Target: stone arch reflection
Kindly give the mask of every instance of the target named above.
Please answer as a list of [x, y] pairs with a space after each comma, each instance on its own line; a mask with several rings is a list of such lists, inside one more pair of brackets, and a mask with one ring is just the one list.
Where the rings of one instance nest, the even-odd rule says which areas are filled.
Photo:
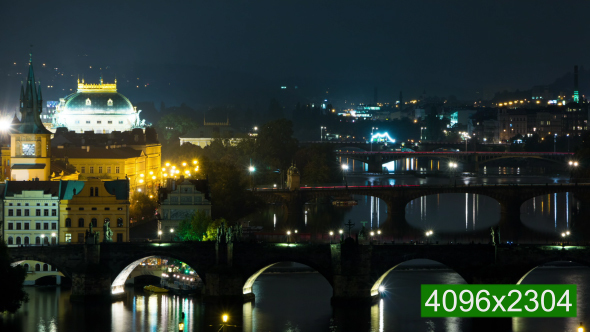
[[554, 193], [537, 196], [524, 202], [521, 207], [521, 222], [526, 226], [534, 230], [546, 233], [560, 233], [571, 228], [577, 213], [581, 208], [579, 200], [575, 198], [574, 194], [569, 192], [561, 192], [559, 193]]

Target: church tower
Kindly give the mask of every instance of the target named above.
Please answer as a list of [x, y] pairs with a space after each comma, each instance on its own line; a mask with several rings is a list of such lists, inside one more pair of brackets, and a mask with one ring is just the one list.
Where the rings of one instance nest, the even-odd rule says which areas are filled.
[[12, 165], [11, 174], [11, 180], [16, 181], [22, 181], [33, 180], [46, 181], [50, 180], [50, 169], [51, 149], [50, 144], [51, 132], [46, 129], [42, 123], [40, 116], [42, 109], [42, 100], [41, 85], [37, 86], [35, 81], [32, 60], [32, 55], [29, 61], [29, 70], [26, 85], [23, 89], [21, 85], [20, 106], [21, 120], [12, 131], [11, 138], [11, 161]]

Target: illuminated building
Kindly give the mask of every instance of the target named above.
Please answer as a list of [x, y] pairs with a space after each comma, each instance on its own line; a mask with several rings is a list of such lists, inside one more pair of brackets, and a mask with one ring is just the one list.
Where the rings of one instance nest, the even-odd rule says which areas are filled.
[[141, 111], [136, 109], [126, 97], [117, 92], [116, 81], [111, 84], [104, 84], [102, 77], [99, 84], [86, 84], [83, 79], [78, 81], [78, 87], [77, 92], [60, 99], [53, 117], [52, 124], [53, 128], [67, 127], [70, 130], [78, 133], [82, 133], [86, 131], [93, 131], [96, 133], [110, 133], [114, 131], [126, 131], [136, 128], [145, 128], [145, 120], [140, 120], [139, 115]]
[[99, 177], [103, 179], [123, 179], [127, 177], [130, 182], [130, 190], [155, 193], [162, 177], [161, 164], [161, 146], [154, 128], [149, 127], [144, 130], [136, 128], [131, 131], [121, 132], [113, 132], [109, 134], [97, 134], [90, 132], [81, 134], [62, 128], [58, 128], [52, 141], [54, 162], [51, 169], [57, 168], [57, 162], [74, 167], [79, 174], [81, 180], [91, 177]]
[[46, 129], [42, 123], [40, 116], [42, 108], [42, 99], [41, 86], [37, 89], [34, 76], [32, 60], [29, 60], [29, 71], [25, 90], [21, 85], [20, 104], [20, 108], [21, 118], [19, 122], [13, 124], [13, 132], [11, 132], [11, 148], [10, 152], [11, 172], [11, 179], [14, 181], [26, 181], [30, 180], [45, 181], [50, 179], [50, 171], [51, 149], [50, 142], [51, 132]]
[[203, 147], [210, 145], [214, 139], [227, 139], [231, 145], [237, 145], [247, 134], [239, 132], [230, 126], [229, 119], [225, 122], [207, 122], [204, 119], [204, 126], [183, 135], [180, 139], [180, 145], [187, 143]]
[[159, 212], [161, 219], [159, 228], [163, 233], [162, 239], [173, 239], [173, 234], [172, 229], [177, 229], [181, 221], [189, 218], [198, 211], [204, 211], [208, 217], [211, 213], [211, 205], [208, 190], [208, 180], [185, 180], [182, 176], [178, 181], [173, 179], [169, 179], [166, 188], [162, 188], [160, 192], [160, 203]]
[[61, 182], [49, 181], [7, 181], [4, 187], [4, 239], [8, 246], [54, 244], [58, 243], [57, 235], [59, 231], [58, 226], [58, 208]]
[[104, 240], [103, 225], [108, 222], [113, 233], [112, 242], [129, 242], [129, 182], [125, 180], [102, 181], [96, 178], [90, 178], [86, 181], [62, 181], [61, 191], [62, 195], [59, 206], [59, 242], [64, 243], [84, 243], [85, 235], [91, 222], [93, 226], [93, 231], [98, 231], [100, 243]]

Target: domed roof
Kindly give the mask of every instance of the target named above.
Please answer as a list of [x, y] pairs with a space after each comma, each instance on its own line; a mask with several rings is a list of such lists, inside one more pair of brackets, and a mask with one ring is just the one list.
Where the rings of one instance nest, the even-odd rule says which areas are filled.
[[119, 113], [130, 113], [134, 112], [133, 106], [127, 98], [118, 92], [102, 92], [98, 93], [94, 92], [78, 92], [66, 97], [65, 110], [76, 111], [113, 111]]

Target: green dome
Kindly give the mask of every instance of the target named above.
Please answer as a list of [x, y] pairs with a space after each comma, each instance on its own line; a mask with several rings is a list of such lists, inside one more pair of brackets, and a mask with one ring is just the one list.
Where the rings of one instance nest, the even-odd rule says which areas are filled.
[[[65, 111], [105, 111], [109, 112], [111, 111], [119, 113], [130, 113], [134, 112], [133, 106], [127, 98], [121, 94], [116, 92], [108, 93], [98, 93], [78, 92], [66, 97]], [[90, 100], [90, 105], [87, 104], [87, 100]]]

